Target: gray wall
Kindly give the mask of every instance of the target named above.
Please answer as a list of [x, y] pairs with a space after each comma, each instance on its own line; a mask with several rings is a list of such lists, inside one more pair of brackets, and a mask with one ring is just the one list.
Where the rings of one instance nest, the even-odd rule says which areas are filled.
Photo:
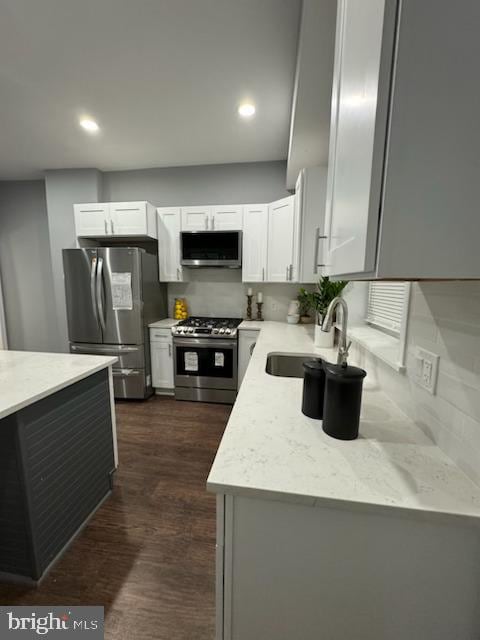
[[103, 197], [105, 201], [147, 200], [158, 206], [224, 204], [269, 202], [288, 195], [285, 185], [286, 163], [282, 161], [269, 162], [163, 168], [129, 171], [109, 172], [103, 173]]
[[51, 263], [57, 323], [57, 334], [55, 350], [62, 351], [68, 351], [68, 332], [63, 274], [62, 249], [76, 247], [76, 241], [74, 225], [73, 203], [98, 202], [101, 198], [102, 175], [97, 169], [85, 169], [75, 170], [54, 170], [46, 171], [45, 180]]
[[55, 350], [57, 329], [54, 305], [54, 296], [50, 258], [48, 226], [44, 181], [37, 181], [0, 182], [0, 269], [2, 280], [9, 349], [16, 350], [49, 351]]

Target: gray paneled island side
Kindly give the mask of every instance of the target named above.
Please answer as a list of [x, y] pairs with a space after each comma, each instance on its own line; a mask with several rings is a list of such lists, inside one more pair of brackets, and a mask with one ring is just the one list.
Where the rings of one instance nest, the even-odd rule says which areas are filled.
[[80, 355], [0, 351], [0, 579], [37, 583], [67, 547], [112, 490], [112, 475], [117, 465], [116, 431], [111, 368], [116, 358]]

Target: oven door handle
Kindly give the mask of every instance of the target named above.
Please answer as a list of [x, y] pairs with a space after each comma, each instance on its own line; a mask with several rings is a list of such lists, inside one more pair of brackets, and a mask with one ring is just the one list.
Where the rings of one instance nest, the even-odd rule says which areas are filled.
[[173, 342], [174, 346], [187, 347], [191, 347], [192, 349], [206, 347], [224, 349], [229, 349], [234, 350], [237, 345], [237, 340], [224, 340], [213, 338], [214, 339], [194, 338], [174, 338]]

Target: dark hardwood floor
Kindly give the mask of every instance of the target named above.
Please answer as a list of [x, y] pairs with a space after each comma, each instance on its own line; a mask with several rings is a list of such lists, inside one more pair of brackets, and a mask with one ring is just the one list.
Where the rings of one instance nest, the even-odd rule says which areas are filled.
[[210, 640], [214, 637], [215, 515], [215, 496], [206, 492], [205, 482], [230, 412], [229, 406], [198, 403], [177, 402], [168, 398], [155, 397], [146, 402], [122, 402], [117, 404], [117, 413], [120, 467], [116, 475], [114, 492], [37, 589], [0, 584], [0, 605], [71, 605], [92, 604], [105, 606], [105, 638], [123, 640]]

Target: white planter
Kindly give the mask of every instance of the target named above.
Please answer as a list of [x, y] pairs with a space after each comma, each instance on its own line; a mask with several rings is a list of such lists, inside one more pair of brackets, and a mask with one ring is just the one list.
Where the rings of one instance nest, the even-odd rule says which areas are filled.
[[314, 333], [314, 343], [315, 347], [324, 348], [334, 348], [334, 327], [331, 328], [329, 332], [324, 332], [321, 330], [321, 326], [316, 323]]

